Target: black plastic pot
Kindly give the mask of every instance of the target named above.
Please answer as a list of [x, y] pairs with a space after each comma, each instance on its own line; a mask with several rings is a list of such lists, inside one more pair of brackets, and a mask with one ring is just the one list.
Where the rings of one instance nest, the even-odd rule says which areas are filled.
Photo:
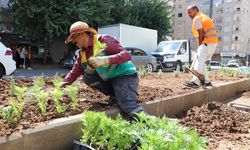
[[[74, 140], [73, 141], [73, 150], [96, 150], [94, 148], [86, 144], [82, 144], [81, 142]], [[127, 149], [130, 150], [137, 150], [137, 148], [140, 144], [138, 139], [131, 147], [132, 148]]]
[[73, 150], [96, 150], [90, 146], [86, 144], [82, 144], [81, 142], [77, 141], [74, 140], [73, 143]]

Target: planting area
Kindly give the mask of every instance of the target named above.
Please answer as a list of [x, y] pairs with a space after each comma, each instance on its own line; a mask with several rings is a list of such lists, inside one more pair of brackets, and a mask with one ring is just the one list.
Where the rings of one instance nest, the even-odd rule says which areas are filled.
[[[93, 90], [88, 87], [79, 79], [75, 85], [62, 89], [60, 88], [61, 78], [57, 76], [54, 78], [42, 77], [35, 79], [5, 80], [0, 80], [0, 108], [1, 112], [0, 119], [0, 136], [4, 136], [9, 135], [27, 128], [31, 128], [45, 123], [49, 120], [62, 117], [69, 116], [82, 113], [85, 110], [103, 111], [111, 107], [112, 105], [109, 100], [109, 96], [106, 96], [97, 91]], [[220, 104], [215, 104], [205, 105], [200, 108], [194, 108], [189, 111], [186, 117], [182, 115], [181, 123], [185, 126], [197, 129], [198, 133], [201, 135], [212, 137], [209, 143], [209, 148], [214, 149], [218, 143], [219, 139], [226, 143], [227, 142], [235, 141], [235, 143], [244, 146], [245, 141], [250, 141], [249, 133], [247, 133], [247, 129], [249, 129], [249, 114], [244, 114]], [[138, 93], [138, 98], [139, 102], [151, 101], [154, 100], [191, 92], [198, 89], [186, 88], [183, 83], [191, 79], [191, 75], [184, 73], [174, 73], [167, 73], [162, 74], [156, 73], [146, 75], [140, 77], [140, 83]], [[210, 72], [211, 79], [213, 84], [217, 84], [225, 82], [234, 81], [245, 78], [245, 75]], [[213, 121], [214, 119], [217, 123], [208, 123], [204, 125], [208, 120]], [[223, 121], [222, 118], [229, 119]], [[213, 125], [213, 129], [210, 125]], [[197, 117], [196, 115], [201, 115]], [[241, 124], [244, 126], [239, 126]]]
[[231, 149], [246, 150], [250, 149], [250, 112], [241, 111], [237, 110], [222, 103], [214, 102], [204, 104], [200, 107], [194, 107], [188, 111], [182, 116], [180, 118], [180, 123], [192, 129], [196, 129], [200, 136], [206, 136], [210, 138], [208, 148], [212, 150], [217, 149], [219, 150], [224, 149]]

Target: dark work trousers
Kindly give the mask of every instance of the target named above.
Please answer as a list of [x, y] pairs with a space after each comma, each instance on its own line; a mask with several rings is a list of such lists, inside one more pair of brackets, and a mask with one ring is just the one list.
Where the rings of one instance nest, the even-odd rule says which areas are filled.
[[135, 115], [132, 113], [137, 113], [144, 112], [144, 109], [138, 104], [137, 103], [137, 90], [139, 81], [138, 78], [137, 73], [130, 75], [126, 75], [114, 78], [107, 81], [102, 80], [98, 73], [96, 71], [91, 74], [84, 73], [83, 78], [84, 82], [90, 87], [99, 91], [106, 95], [111, 95], [115, 96], [115, 98], [121, 110], [132, 117]]

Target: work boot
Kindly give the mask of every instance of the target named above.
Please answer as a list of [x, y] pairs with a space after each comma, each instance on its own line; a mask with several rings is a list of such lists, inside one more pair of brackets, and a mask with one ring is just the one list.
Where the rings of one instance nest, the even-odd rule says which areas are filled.
[[207, 83], [205, 83], [205, 86], [213, 86], [211, 82]]
[[185, 86], [193, 88], [199, 88], [201, 86], [192, 81], [188, 81], [184, 83]]

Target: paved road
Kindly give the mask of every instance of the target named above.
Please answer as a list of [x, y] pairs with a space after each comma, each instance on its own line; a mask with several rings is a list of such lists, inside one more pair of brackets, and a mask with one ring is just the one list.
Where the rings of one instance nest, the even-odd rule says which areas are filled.
[[[16, 79], [24, 78], [28, 77], [32, 77], [41, 76], [43, 74], [45, 76], [54, 76], [56, 73], [61, 74], [67, 74], [70, 70], [71, 69], [67, 69], [57, 65], [34, 65], [32, 70], [24, 69], [18, 69], [13, 73], [13, 77]], [[3, 79], [7, 79], [11, 77], [12, 76], [4, 76]]]

